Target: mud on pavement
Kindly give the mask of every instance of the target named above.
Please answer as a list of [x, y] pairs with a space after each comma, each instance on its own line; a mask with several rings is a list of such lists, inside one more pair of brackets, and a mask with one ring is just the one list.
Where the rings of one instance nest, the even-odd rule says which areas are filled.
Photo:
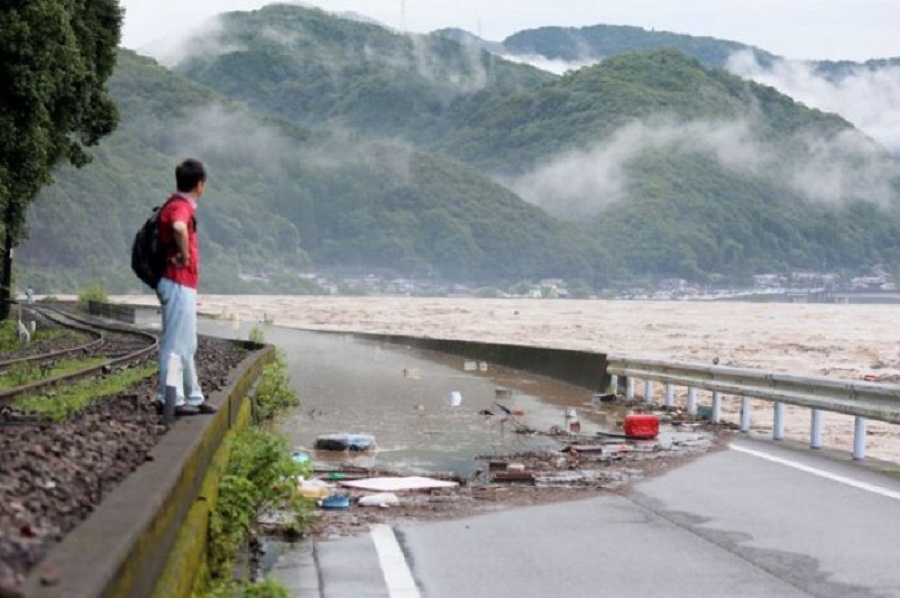
[[[734, 433], [732, 426], [682, 419], [682, 414], [662, 415], [668, 421], [660, 437], [653, 440], [633, 440], [611, 436], [569, 434], [556, 430], [542, 432], [530, 430], [524, 433], [549, 435], [559, 443], [559, 450], [545, 450], [513, 454], [479, 456], [476, 474], [467, 478], [435, 472], [427, 478], [457, 482], [457, 487], [394, 493], [397, 501], [390, 506], [359, 506], [359, 499], [374, 493], [343, 486], [349, 480], [361, 480], [391, 476], [404, 477], [404, 473], [355, 467], [350, 453], [344, 465], [333, 465], [333, 456], [317, 465], [315, 477], [330, 486], [329, 494], [348, 497], [349, 508], [325, 509], [318, 500], [317, 520], [310, 532], [313, 538], [328, 539], [368, 532], [371, 525], [406, 520], [439, 520], [465, 517], [492, 510], [585, 499], [609, 492], [627, 492], [632, 482], [658, 475], [725, 446]], [[263, 530], [278, 536], [278, 516], [263, 516]]]

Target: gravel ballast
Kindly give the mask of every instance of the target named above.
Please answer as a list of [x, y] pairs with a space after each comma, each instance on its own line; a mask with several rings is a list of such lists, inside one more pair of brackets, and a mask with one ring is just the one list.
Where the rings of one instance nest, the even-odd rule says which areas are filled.
[[[51, 547], [91, 514], [117, 485], [149, 458], [150, 449], [163, 440], [168, 429], [157, 415], [154, 402], [157, 377], [154, 376], [123, 392], [100, 400], [78, 415], [63, 422], [23, 420], [22, 414], [6, 406], [0, 412], [0, 588], [14, 588], [21, 583], [29, 570], [38, 564]], [[201, 337], [197, 355], [198, 372], [204, 391], [208, 394], [224, 388], [229, 374], [247, 354], [246, 350], [231, 341]]]

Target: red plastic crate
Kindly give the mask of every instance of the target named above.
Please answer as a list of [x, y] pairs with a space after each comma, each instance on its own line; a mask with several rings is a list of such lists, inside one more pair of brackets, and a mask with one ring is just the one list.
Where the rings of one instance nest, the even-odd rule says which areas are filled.
[[628, 438], [643, 439], [653, 439], [657, 437], [659, 433], [659, 421], [656, 415], [633, 414], [625, 417], [624, 424], [625, 433]]

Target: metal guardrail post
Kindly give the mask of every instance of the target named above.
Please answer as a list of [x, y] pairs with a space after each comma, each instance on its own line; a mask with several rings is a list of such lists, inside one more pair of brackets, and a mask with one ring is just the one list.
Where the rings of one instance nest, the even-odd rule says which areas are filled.
[[811, 434], [810, 447], [815, 450], [821, 449], [822, 445], [823, 413], [820, 409], [813, 409], [811, 412]]
[[697, 388], [692, 387], [688, 389], [687, 404], [687, 411], [689, 415], [697, 415]]
[[785, 412], [784, 403], [780, 402], [776, 402], [774, 405], [773, 439], [777, 441], [784, 440], [785, 434], [785, 421], [784, 414]]
[[750, 430], [751, 424], [751, 403], [749, 397], [745, 396], [741, 398], [741, 407], [740, 412], [741, 416], [740, 425], [740, 431], [747, 434]]
[[[644, 381], [646, 388], [657, 382], [666, 385], [666, 402], [670, 401], [670, 386], [687, 388], [687, 413], [697, 416], [697, 390], [713, 392], [713, 406], [710, 414], [713, 421], [721, 421], [721, 397], [726, 396], [741, 396], [741, 431], [749, 432], [751, 424], [751, 400], [763, 400], [774, 404], [773, 439], [782, 441], [785, 436], [785, 405], [812, 409], [810, 442], [811, 448], [821, 448], [823, 412], [831, 412], [856, 417], [856, 437], [854, 443], [854, 457], [861, 460], [865, 455], [865, 434], [868, 418], [900, 426], [900, 385], [876, 382], [805, 376], [749, 369], [620, 357], [613, 356], [607, 360], [609, 374]], [[634, 399], [634, 388], [632, 382], [629, 398]]]
[[865, 417], [858, 416], [855, 418], [854, 435], [854, 445], [853, 458], [860, 461], [865, 459], [866, 445], [867, 421]]
[[650, 404], [653, 402], [654, 394], [654, 384], [652, 380], [646, 379], [644, 385], [644, 404]]
[[675, 388], [673, 384], [667, 383], [665, 386], [665, 405], [670, 408], [674, 406], [674, 402]]

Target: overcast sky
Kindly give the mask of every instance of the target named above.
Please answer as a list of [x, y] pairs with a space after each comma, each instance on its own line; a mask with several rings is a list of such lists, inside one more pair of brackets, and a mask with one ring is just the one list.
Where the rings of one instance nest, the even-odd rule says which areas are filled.
[[[603, 24], [631, 25], [744, 42], [789, 58], [861, 60], [900, 56], [900, 0], [511, 0], [317, 0], [308, 3], [330, 11], [354, 11], [400, 29], [425, 32], [444, 27], [454, 26], [481, 33], [486, 39], [499, 40], [519, 30], [549, 25], [576, 26]], [[272, 2], [264, 0], [121, 0], [126, 12], [123, 40], [124, 46], [135, 49], [190, 30], [216, 14], [233, 10], [251, 10]]]

